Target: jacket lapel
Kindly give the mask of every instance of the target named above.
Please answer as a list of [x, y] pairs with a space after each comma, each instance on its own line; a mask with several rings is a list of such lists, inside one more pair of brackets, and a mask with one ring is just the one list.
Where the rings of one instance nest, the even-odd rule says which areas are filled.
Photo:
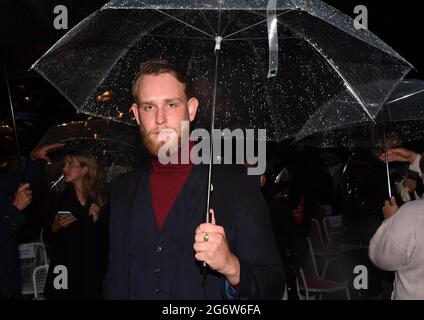
[[141, 167], [130, 174], [134, 175], [123, 183], [118, 184], [119, 190], [115, 190], [116, 194], [115, 196], [117, 200], [114, 208], [111, 209], [115, 211], [115, 218], [110, 222], [114, 224], [109, 228], [114, 231], [111, 240], [115, 241], [110, 243], [110, 250], [115, 252], [113, 254], [114, 260], [109, 262], [114, 265], [109, 266], [114, 274], [112, 278], [116, 281], [113, 287], [117, 291], [109, 293], [119, 299], [129, 299], [129, 293], [129, 224], [131, 215], [137, 199], [137, 192], [139, 184], [142, 183], [147, 171], [147, 167]]

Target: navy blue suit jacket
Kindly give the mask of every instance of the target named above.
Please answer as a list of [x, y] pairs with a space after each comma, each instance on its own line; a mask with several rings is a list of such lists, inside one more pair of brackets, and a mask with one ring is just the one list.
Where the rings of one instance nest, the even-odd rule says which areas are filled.
[[[270, 224], [269, 211], [260, 191], [256, 177], [248, 177], [244, 167], [231, 165], [220, 165], [213, 168], [213, 191], [211, 199], [211, 206], [215, 211], [216, 223], [224, 227], [230, 250], [239, 258], [241, 269], [240, 283], [237, 297], [241, 299], [281, 299], [285, 283], [283, 269]], [[220, 274], [211, 276], [207, 285], [208, 291], [204, 296], [198, 291], [201, 286], [200, 267], [195, 264], [193, 248], [195, 229], [202, 221], [206, 209], [207, 173], [207, 165], [195, 165], [183, 190], [177, 198], [179, 208], [185, 208], [177, 214], [187, 215], [184, 219], [185, 223], [174, 223], [179, 229], [174, 231], [179, 246], [179, 254], [165, 257], [166, 271], [172, 273], [172, 277], [168, 277], [170, 291], [165, 299], [225, 299], [225, 279]], [[131, 237], [131, 217], [137, 210], [141, 195], [136, 192], [140, 190], [139, 183], [146, 183], [145, 176], [149, 177], [149, 166], [145, 166], [117, 178], [112, 186], [111, 203], [109, 262], [104, 285], [105, 299], [131, 299], [130, 291], [132, 286], [129, 261]], [[143, 241], [143, 236], [147, 236], [149, 232], [141, 226], [137, 241]], [[216, 286], [222, 289], [219, 293]]]

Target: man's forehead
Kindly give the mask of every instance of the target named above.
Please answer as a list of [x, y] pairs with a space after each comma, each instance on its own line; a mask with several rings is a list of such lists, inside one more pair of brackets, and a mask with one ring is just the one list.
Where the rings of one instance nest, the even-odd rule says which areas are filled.
[[[169, 98], [162, 98], [159, 100], [163, 100], [165, 102], [183, 102], [186, 100], [179, 97], [173, 97]], [[141, 97], [140, 104], [154, 104], [156, 99], [154, 100], [146, 100]]]
[[139, 90], [147, 86], [153, 86], [158, 85], [170, 87], [170, 86], [174, 86], [180, 88], [184, 88], [184, 84], [179, 81], [172, 73], [161, 73], [159, 74], [152, 74], [142, 75], [139, 80], [138, 87]]
[[159, 100], [163, 100], [178, 99], [183, 100], [185, 97], [184, 84], [178, 81], [172, 74], [168, 73], [153, 75], [143, 75], [140, 79], [137, 89], [139, 98], [142, 101]]

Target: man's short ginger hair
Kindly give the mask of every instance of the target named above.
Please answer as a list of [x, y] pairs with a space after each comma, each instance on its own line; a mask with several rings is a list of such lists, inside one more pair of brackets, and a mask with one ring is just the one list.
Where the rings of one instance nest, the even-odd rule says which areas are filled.
[[161, 74], [168, 73], [172, 74], [179, 82], [183, 84], [183, 89], [186, 96], [187, 100], [194, 96], [194, 90], [193, 86], [192, 79], [189, 77], [173, 64], [166, 60], [159, 59], [149, 60], [143, 63], [140, 67], [133, 81], [132, 88], [132, 92], [134, 100], [139, 105], [139, 100], [137, 94], [138, 85], [141, 78], [145, 75], [157, 75]]

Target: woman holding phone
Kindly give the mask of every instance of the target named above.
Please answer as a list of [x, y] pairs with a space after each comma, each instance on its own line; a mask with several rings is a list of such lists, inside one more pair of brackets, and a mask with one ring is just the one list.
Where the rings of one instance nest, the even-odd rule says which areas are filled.
[[50, 218], [45, 229], [45, 239], [54, 246], [45, 288], [45, 295], [47, 299], [101, 299], [101, 286], [107, 260], [107, 222], [105, 210], [106, 201], [105, 192], [100, 177], [100, 171], [93, 155], [85, 150], [69, 151], [64, 158], [63, 175], [63, 182], [58, 193], [51, 203]]

